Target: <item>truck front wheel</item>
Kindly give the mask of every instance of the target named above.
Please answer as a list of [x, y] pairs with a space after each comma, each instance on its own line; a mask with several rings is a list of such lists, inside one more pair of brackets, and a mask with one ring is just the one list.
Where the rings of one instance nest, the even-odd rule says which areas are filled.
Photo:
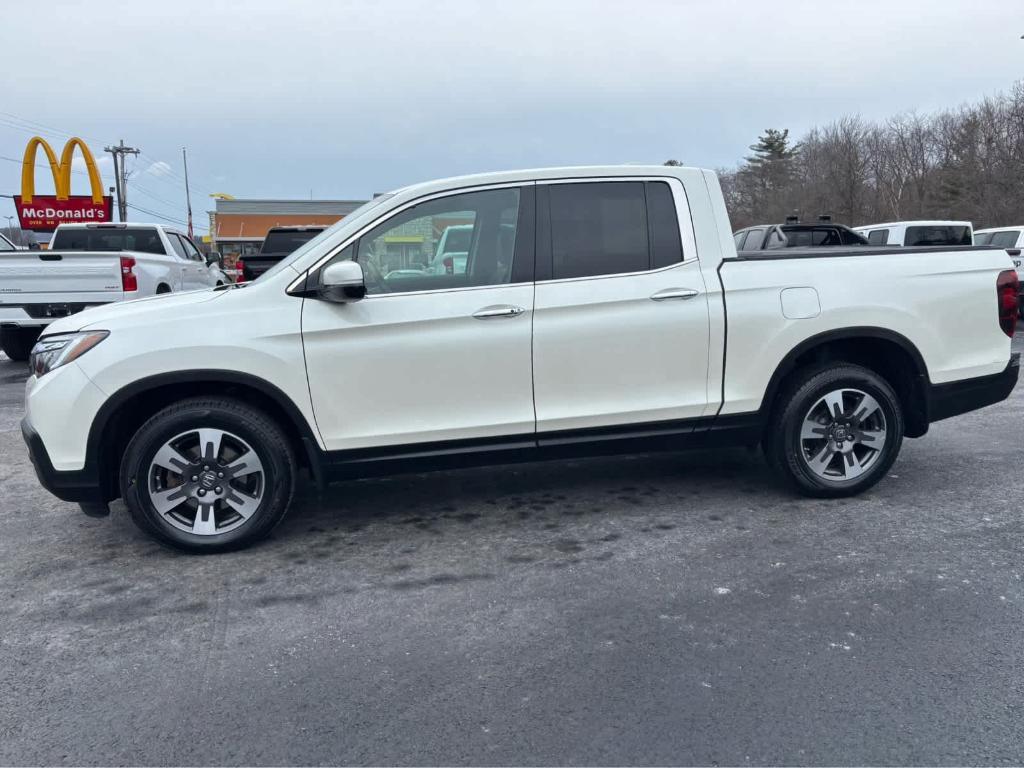
[[803, 494], [818, 497], [851, 496], [870, 488], [884, 476], [898, 455], [904, 434], [904, 417], [899, 398], [885, 380], [867, 368], [850, 364], [839, 363], [807, 370], [798, 375], [781, 396], [769, 424], [763, 446], [768, 460], [789, 484]]
[[28, 360], [32, 349], [42, 331], [41, 327], [5, 327], [0, 329], [0, 348], [11, 360], [22, 362]]
[[170, 405], [151, 417], [132, 438], [121, 461], [120, 480], [122, 495], [137, 525], [168, 546], [195, 552], [214, 552], [245, 547], [266, 535], [284, 516], [292, 497], [296, 466], [292, 445], [278, 424], [261, 412], [239, 401], [219, 397], [195, 397]]

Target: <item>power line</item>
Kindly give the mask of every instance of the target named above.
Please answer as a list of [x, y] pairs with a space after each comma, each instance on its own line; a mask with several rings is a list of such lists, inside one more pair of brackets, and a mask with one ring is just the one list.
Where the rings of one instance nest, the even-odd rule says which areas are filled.
[[[187, 226], [187, 222], [160, 214], [154, 211], [132, 204], [127, 204], [128, 208], [156, 217], [168, 222], [185, 226]], [[208, 230], [208, 227], [201, 225], [197, 225], [197, 228]]]

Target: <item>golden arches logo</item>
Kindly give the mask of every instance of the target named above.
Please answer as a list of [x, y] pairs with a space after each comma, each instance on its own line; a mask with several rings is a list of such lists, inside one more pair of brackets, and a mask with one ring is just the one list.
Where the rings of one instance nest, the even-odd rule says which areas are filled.
[[22, 173], [22, 203], [31, 203], [35, 192], [35, 162], [38, 148], [43, 148], [49, 162], [55, 186], [57, 200], [69, 200], [71, 185], [71, 171], [73, 154], [76, 147], [80, 149], [89, 175], [93, 203], [99, 205], [104, 204], [103, 185], [93, 155], [85, 143], [77, 137], [70, 138], [65, 145], [59, 161], [49, 143], [38, 135], [29, 140], [25, 150]]

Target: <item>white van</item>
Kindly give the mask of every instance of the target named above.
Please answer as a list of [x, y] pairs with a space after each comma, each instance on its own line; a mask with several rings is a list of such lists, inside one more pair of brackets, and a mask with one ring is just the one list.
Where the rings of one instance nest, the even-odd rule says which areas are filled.
[[867, 238], [870, 245], [883, 246], [941, 246], [974, 245], [972, 222], [964, 221], [920, 220], [867, 225], [855, 227], [854, 231]]

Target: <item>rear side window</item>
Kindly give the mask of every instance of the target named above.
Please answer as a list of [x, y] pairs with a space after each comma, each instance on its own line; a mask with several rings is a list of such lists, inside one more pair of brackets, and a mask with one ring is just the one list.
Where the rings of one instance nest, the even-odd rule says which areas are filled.
[[971, 228], [966, 226], [944, 225], [907, 226], [904, 242], [904, 246], [945, 246], [972, 245], [972, 237]]
[[671, 189], [667, 183], [659, 182], [645, 182], [647, 210], [650, 232], [651, 254], [651, 268], [656, 269], [674, 264], [683, 260], [680, 230], [677, 212]]
[[552, 251], [552, 278], [557, 279], [646, 271], [650, 264], [648, 226], [643, 182], [595, 182], [587, 183], [554, 184], [550, 186], [551, 247]]
[[[1018, 232], [1014, 231], [1004, 231], [991, 234], [989, 243], [976, 243], [979, 244], [988, 244], [994, 247], [1005, 248], [1015, 248], [1018, 238]], [[980, 237], [976, 239], [980, 240]]]
[[889, 231], [888, 229], [877, 229], [869, 232], [868, 237], [868, 243], [872, 245], [883, 245], [887, 244]]
[[765, 246], [766, 249], [786, 248], [787, 243], [785, 238], [777, 228], [773, 228], [769, 234], [768, 240]]

